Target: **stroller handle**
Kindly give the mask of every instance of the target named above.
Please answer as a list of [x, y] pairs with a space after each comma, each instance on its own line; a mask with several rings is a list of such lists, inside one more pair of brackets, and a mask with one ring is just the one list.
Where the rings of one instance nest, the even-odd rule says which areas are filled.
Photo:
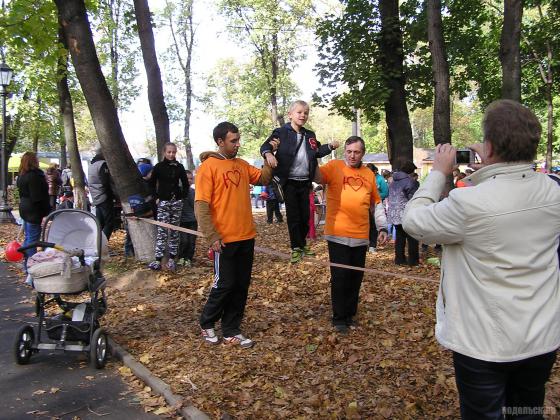
[[[49, 242], [40, 241], [36, 241], [32, 243], [25, 246], [21, 246], [17, 251], [21, 253], [22, 253], [27, 250], [32, 248], [43, 247], [48, 247], [57, 249], [57, 245], [55, 243]], [[61, 250], [63, 249], [58, 249]]]
[[79, 258], [81, 264], [85, 265], [84, 253], [84, 249], [67, 249], [60, 245], [50, 242], [40, 241], [36, 241], [28, 245], [20, 247], [17, 251], [21, 253], [29, 249], [38, 247], [49, 248], [53, 248], [60, 251], [67, 253], [71, 256], [75, 256]]

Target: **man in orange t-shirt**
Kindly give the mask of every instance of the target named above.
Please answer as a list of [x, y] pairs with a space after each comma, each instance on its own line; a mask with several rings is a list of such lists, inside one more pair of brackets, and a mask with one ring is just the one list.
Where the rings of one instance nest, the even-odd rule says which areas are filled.
[[[221, 323], [224, 343], [238, 345], [244, 348], [252, 347], [255, 342], [241, 334], [240, 327], [247, 299], [253, 262], [255, 230], [252, 214], [249, 190], [250, 184], [267, 185], [271, 182], [272, 169], [265, 164], [262, 171], [250, 165], [245, 161], [236, 157], [240, 144], [240, 136], [238, 128], [229, 122], [222, 122], [213, 129], [213, 137], [218, 146], [218, 152], [203, 152], [200, 157], [202, 162], [198, 170], [195, 182], [195, 213], [200, 229], [210, 244], [210, 248], [214, 255], [214, 282], [207, 301], [200, 318], [200, 326], [203, 339], [209, 344], [219, 344], [219, 339], [214, 330], [214, 323], [221, 319]], [[274, 149], [278, 146], [279, 140], [271, 140]]]
[[[378, 243], [383, 244], [387, 239], [387, 224], [384, 209], [377, 189], [375, 177], [372, 171], [361, 164], [365, 151], [364, 140], [357, 136], [352, 136], [345, 141], [344, 160], [333, 160], [319, 168], [315, 181], [327, 185], [327, 212], [324, 236], [328, 243], [330, 262], [360, 267], [364, 267], [366, 254], [369, 244], [369, 211], [374, 212], [376, 225], [379, 231]], [[333, 312], [332, 322], [337, 331], [345, 333], [355, 325], [354, 317], [357, 312], [359, 293], [363, 276], [363, 271], [335, 267], [331, 267], [331, 297]]]

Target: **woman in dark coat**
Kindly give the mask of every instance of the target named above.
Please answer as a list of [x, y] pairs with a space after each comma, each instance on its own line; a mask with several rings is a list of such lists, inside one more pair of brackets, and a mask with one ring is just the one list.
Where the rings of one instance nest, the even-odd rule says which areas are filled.
[[[25, 239], [23, 245], [25, 246], [39, 240], [41, 231], [41, 224], [43, 217], [49, 214], [50, 210], [49, 197], [49, 190], [45, 175], [39, 168], [39, 163], [35, 154], [31, 152], [26, 152], [22, 157], [17, 181], [17, 185], [20, 197], [19, 212], [23, 222]], [[25, 251], [24, 268], [27, 274], [27, 259], [36, 253], [36, 247]]]

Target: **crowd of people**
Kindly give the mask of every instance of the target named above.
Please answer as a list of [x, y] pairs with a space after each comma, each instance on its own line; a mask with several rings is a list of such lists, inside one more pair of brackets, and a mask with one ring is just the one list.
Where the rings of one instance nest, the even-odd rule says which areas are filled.
[[[255, 234], [248, 195], [251, 183], [266, 184], [277, 175], [285, 196], [292, 260], [296, 264], [304, 255], [312, 255], [303, 232], [309, 230], [309, 188], [312, 180], [325, 185], [327, 213], [324, 236], [328, 243], [329, 259], [332, 263], [364, 267], [366, 251], [378, 244], [370, 242], [370, 224], [375, 224], [380, 244], [388, 240], [387, 221], [395, 228], [395, 263], [418, 265], [418, 243], [443, 245], [441, 280], [437, 306], [436, 339], [452, 351], [462, 418], [503, 418], [505, 409], [520, 408], [532, 418], [542, 418], [545, 384], [549, 377], [560, 342], [560, 280], [559, 276], [560, 192], [557, 180], [534, 171], [533, 162], [541, 135], [539, 121], [529, 109], [514, 101], [502, 100], [489, 105], [483, 122], [484, 142], [470, 147], [482, 158], [465, 177], [455, 177], [455, 190], [445, 188], [455, 169], [456, 149], [447, 144], [437, 146], [433, 169], [421, 187], [413, 173], [416, 168], [411, 161], [398, 162], [387, 190], [379, 184], [376, 171], [367, 169], [362, 164], [366, 146], [361, 138], [352, 135], [344, 144], [344, 157], [317, 168], [316, 159], [325, 151], [315, 138], [306, 141], [307, 130], [302, 130], [309, 108], [300, 102], [290, 107], [291, 124], [275, 131], [261, 148], [266, 163], [262, 170], [252, 167], [236, 157], [239, 147], [239, 131], [232, 123], [221, 123], [213, 132], [219, 152], [209, 152], [199, 170], [205, 176], [197, 179], [195, 204], [204, 234], [210, 239], [215, 256], [215, 280], [200, 319], [203, 340], [213, 345], [221, 341], [214, 324], [221, 320], [224, 342], [246, 348], [255, 344], [240, 331], [249, 286]], [[331, 265], [332, 324], [337, 331], [344, 333], [354, 326], [363, 272]], [[226, 208], [234, 208], [238, 223], [234, 224]], [[387, 195], [387, 216], [380, 194], [383, 189]], [[239, 173], [234, 184], [228, 174]], [[300, 154], [303, 143], [309, 146]]]
[[[462, 174], [455, 163], [456, 149], [448, 144], [437, 145], [432, 171], [420, 185], [414, 163], [409, 160], [394, 162], [394, 172], [380, 171], [375, 165], [363, 165], [366, 146], [362, 138], [353, 135], [344, 142], [342, 157], [319, 167], [318, 160], [340, 146], [337, 141], [322, 145], [305, 125], [310, 112], [307, 102], [295, 101], [288, 110], [290, 122], [274, 130], [260, 148], [265, 164], [259, 169], [237, 157], [241, 136], [236, 125], [223, 121], [212, 130], [217, 151], [204, 152], [195, 179], [176, 159], [177, 146], [168, 142], [163, 149], [163, 160], [153, 167], [150, 162], [139, 162], [138, 168], [157, 201], [156, 218], [161, 222], [202, 231], [214, 261], [214, 280], [199, 320], [202, 339], [209, 344], [223, 343], [248, 348], [255, 344], [241, 329], [251, 278], [256, 233], [251, 204], [257, 197], [266, 203], [268, 223], [284, 221], [279, 204], [284, 203], [292, 264], [315, 254], [307, 238], [315, 238], [314, 206], [319, 203], [327, 208], [323, 238], [327, 241], [330, 266], [332, 327], [343, 335], [356, 328], [360, 289], [368, 251], [375, 254], [378, 247], [395, 238], [395, 265], [419, 265], [419, 244], [443, 246], [441, 278], [436, 309], [436, 340], [452, 351], [462, 418], [502, 418], [505, 407], [526, 407], [536, 410], [533, 418], [541, 418], [545, 388], [560, 345], [560, 243], [560, 178], [535, 172], [533, 164], [541, 134], [541, 126], [533, 112], [515, 101], [499, 100], [489, 105], [483, 120], [484, 143], [469, 146], [481, 159]], [[24, 154], [18, 184], [27, 243], [39, 236], [41, 219], [53, 208], [62, 181], [50, 167], [45, 175], [39, 168], [35, 154]], [[194, 255], [195, 237], [158, 226], [154, 261], [148, 267], [160, 271], [164, 254], [168, 254], [167, 268], [174, 271], [177, 260], [190, 266]], [[113, 196], [107, 164], [99, 153], [90, 164], [89, 186], [98, 214], [110, 236], [111, 221], [104, 203]], [[221, 322], [221, 338], [214, 327]]]

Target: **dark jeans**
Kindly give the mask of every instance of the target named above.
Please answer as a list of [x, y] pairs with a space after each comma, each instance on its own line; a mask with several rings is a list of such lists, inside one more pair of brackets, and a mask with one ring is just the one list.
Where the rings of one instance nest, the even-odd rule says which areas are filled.
[[277, 222], [281, 222], [283, 221], [283, 217], [280, 210], [280, 206], [277, 199], [270, 199], [266, 201], [267, 220], [268, 224], [273, 222], [273, 213], [276, 217]]
[[[177, 259], [185, 258], [184, 259], [192, 261], [195, 253], [196, 237], [195, 235], [183, 232], [179, 232], [179, 247], [177, 257]], [[194, 231], [198, 230], [198, 225], [196, 221], [192, 222], [181, 222], [180, 227], [186, 228]]]
[[[404, 231], [403, 227], [399, 224], [400, 225], [394, 225], [396, 229], [395, 254], [395, 264], [401, 264], [418, 265], [419, 261], [419, 242]], [[408, 260], [405, 254], [405, 247], [408, 243]]]
[[253, 239], [243, 241], [228, 243], [222, 248], [222, 252], [215, 254], [214, 263], [214, 282], [207, 301], [200, 318], [200, 326], [204, 329], [214, 328], [215, 322], [221, 319], [222, 332], [224, 337], [230, 337], [241, 333], [240, 327], [246, 304], [251, 277], [255, 241]]
[[96, 205], [96, 216], [100, 224], [101, 228], [103, 232], [107, 238], [108, 241], [114, 229], [115, 218], [114, 217], [114, 208], [112, 200], [107, 200], [100, 204]]
[[125, 257], [132, 256], [134, 256], [134, 246], [129, 232], [128, 225], [128, 224], [125, 219], [124, 225], [125, 231], [126, 233], [124, 247], [124, 253]]
[[309, 193], [310, 183], [307, 181], [302, 181], [288, 180], [284, 186], [285, 202], [286, 216], [291, 248], [303, 248], [306, 244], [306, 237], [309, 230], [309, 220], [310, 216], [309, 201]]
[[[457, 387], [459, 392], [461, 415], [462, 419], [500, 419], [513, 417], [526, 420], [533, 419], [543, 419], [542, 415], [545, 392], [545, 383], [549, 378], [551, 370], [556, 358], [556, 351], [549, 353], [514, 362], [499, 363], [483, 361], [454, 352], [453, 357]], [[517, 409], [518, 416], [507, 415], [515, 413]]]
[[[23, 246], [26, 246], [35, 242], [40, 239], [41, 229], [41, 224], [36, 224], [23, 221], [24, 233], [24, 241]], [[24, 265], [24, 270], [27, 274], [27, 260], [37, 252], [37, 248], [31, 248], [23, 252], [25, 253], [24, 260], [23, 267]]]
[[374, 217], [370, 211], [369, 216], [370, 227], [369, 234], [369, 247], [371, 247], [376, 248], [377, 245], [378, 233], [375, 222]]
[[[333, 325], [351, 324], [353, 318], [357, 312], [360, 289], [364, 272], [349, 269], [334, 267], [330, 267], [331, 277], [331, 297], [333, 313], [332, 319]], [[365, 267], [365, 262], [367, 246], [351, 247], [330, 241], [328, 241], [329, 258], [330, 262], [361, 267]]]

